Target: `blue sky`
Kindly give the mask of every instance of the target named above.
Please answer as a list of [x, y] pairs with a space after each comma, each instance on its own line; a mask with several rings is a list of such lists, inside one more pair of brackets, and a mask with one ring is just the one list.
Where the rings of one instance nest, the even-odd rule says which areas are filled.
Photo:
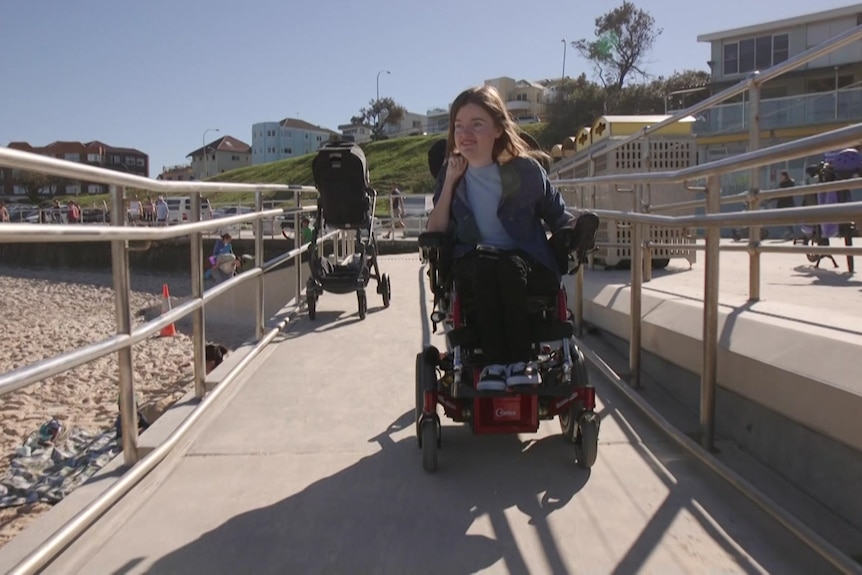
[[[617, 0], [543, 0], [539, 2], [520, 0], [247, 0], [243, 2], [220, 0], [5, 0], [0, 18], [0, 146], [19, 139], [41, 146], [56, 140], [100, 140], [112, 145], [137, 148], [150, 155], [152, 178], [163, 166], [184, 163], [186, 154], [201, 146], [204, 129], [219, 128], [220, 134], [208, 133], [207, 141], [226, 133], [251, 144], [251, 124], [294, 116], [334, 130], [375, 97], [377, 71], [390, 70], [380, 76], [380, 93], [417, 112], [447, 105], [462, 89], [500, 75], [533, 80], [560, 76], [564, 49], [560, 39], [592, 38], [595, 18], [621, 3]], [[683, 9], [673, 9], [670, 0], [639, 0], [634, 3], [652, 14], [663, 31], [646, 67], [651, 74], [664, 75], [690, 68], [706, 70], [710, 47], [696, 42], [697, 35], [852, 4], [846, 1], [742, 0], [690, 3]], [[574, 76], [590, 67], [569, 47], [565, 74]]]

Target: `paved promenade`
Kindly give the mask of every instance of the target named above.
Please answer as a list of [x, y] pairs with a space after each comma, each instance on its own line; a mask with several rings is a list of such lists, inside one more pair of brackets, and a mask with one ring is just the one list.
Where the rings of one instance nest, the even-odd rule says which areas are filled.
[[[536, 435], [475, 437], [464, 427], [445, 420], [439, 473], [424, 474], [413, 430], [414, 358], [425, 342], [441, 343], [426, 321], [430, 296], [416, 255], [381, 257], [381, 268], [392, 277], [393, 304], [384, 310], [378, 295], [370, 295], [368, 318], [358, 321], [355, 295], [323, 295], [315, 323], [302, 316], [258, 358], [216, 411], [206, 416], [192, 437], [45, 572], [52, 573], [414, 573], [717, 573], [831, 573], [829, 567], [742, 497], [662, 436], [595, 372], [602, 423], [598, 463], [589, 473], [575, 466], [571, 447], [561, 439], [557, 421], [545, 422]], [[649, 288], [662, 289], [663, 278], [657, 278]]]

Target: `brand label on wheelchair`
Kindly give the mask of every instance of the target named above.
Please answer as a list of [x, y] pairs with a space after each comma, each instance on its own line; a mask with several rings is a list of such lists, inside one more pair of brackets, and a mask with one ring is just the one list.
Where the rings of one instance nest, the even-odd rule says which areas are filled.
[[521, 416], [521, 403], [520, 398], [514, 400], [509, 398], [503, 399], [495, 399], [493, 404], [494, 408], [494, 419], [498, 421], [520, 420]]

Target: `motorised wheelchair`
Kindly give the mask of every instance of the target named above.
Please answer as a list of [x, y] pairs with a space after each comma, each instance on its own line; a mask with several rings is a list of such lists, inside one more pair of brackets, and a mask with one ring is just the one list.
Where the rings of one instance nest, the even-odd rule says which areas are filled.
[[[565, 290], [561, 285], [554, 293], [530, 293], [528, 300], [534, 356], [541, 378], [541, 385], [515, 391], [480, 391], [475, 388], [484, 365], [471, 299], [456, 291], [451, 271], [452, 239], [447, 233], [425, 232], [418, 237], [421, 257], [426, 266], [434, 301], [430, 318], [434, 331], [442, 324], [446, 336], [447, 348], [445, 353], [430, 345], [416, 356], [415, 400], [416, 434], [423, 456], [423, 468], [430, 473], [437, 470], [438, 450], [442, 445], [442, 429], [437, 407], [442, 406], [445, 415], [454, 421], [468, 423], [475, 434], [537, 432], [540, 421], [558, 417], [564, 437], [573, 443], [577, 464], [589, 469], [596, 460], [600, 421], [595, 412], [595, 391], [589, 383], [584, 357], [577, 345]], [[599, 221], [594, 214], [586, 213], [579, 217], [575, 227], [558, 231], [549, 241], [560, 263], [574, 274], [594, 247]]]

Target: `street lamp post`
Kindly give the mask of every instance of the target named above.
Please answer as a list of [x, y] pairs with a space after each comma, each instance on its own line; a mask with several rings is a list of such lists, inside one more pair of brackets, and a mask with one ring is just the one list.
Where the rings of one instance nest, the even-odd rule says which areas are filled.
[[206, 134], [211, 131], [217, 132], [221, 131], [217, 128], [212, 129], [207, 129], [203, 132], [202, 139], [202, 143], [204, 162], [204, 172], [201, 180], [205, 179], [208, 175], [207, 151], [206, 148]]
[[563, 45], [563, 55], [562, 68], [561, 83], [565, 78], [566, 57], [567, 49], [567, 43], [565, 38], [564, 37], [561, 41]]
[[[379, 93], [379, 79], [381, 74], [385, 72], [388, 75], [392, 73], [388, 70], [382, 70], [377, 73], [376, 80], [376, 96], [375, 105], [379, 105], [380, 96]], [[375, 127], [377, 127], [379, 123], [379, 112], [375, 114]]]

